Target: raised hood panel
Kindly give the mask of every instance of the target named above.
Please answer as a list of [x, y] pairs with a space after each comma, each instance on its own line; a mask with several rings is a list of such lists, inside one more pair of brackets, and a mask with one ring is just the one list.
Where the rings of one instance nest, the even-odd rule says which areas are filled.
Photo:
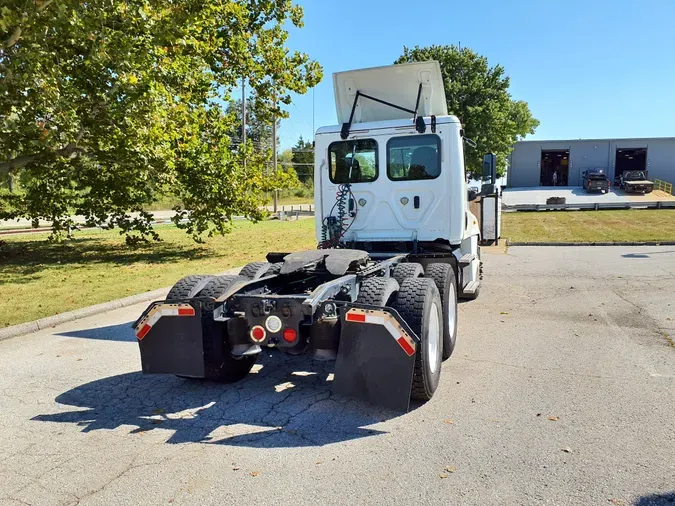
[[[448, 114], [443, 82], [439, 64], [436, 60], [371, 68], [341, 72], [333, 74], [336, 107], [339, 124], [348, 122], [357, 91], [411, 110], [415, 109], [420, 82], [422, 86], [418, 116], [443, 116]], [[412, 114], [374, 101], [360, 96], [352, 123], [398, 119], [412, 119]]]

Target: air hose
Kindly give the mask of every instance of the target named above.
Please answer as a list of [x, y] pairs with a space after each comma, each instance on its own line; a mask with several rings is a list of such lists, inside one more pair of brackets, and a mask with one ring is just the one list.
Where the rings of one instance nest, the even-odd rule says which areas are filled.
[[[355, 141], [352, 150], [351, 162], [348, 173], [347, 182], [339, 185], [336, 195], [336, 200], [327, 216], [322, 221], [321, 241], [317, 248], [321, 249], [336, 248], [340, 246], [343, 237], [355, 221], [357, 213], [357, 207], [356, 199], [351, 189], [351, 183], [352, 171], [354, 167], [356, 152], [356, 143]], [[353, 210], [349, 206], [350, 199], [353, 204]], [[335, 210], [337, 215], [332, 215]]]

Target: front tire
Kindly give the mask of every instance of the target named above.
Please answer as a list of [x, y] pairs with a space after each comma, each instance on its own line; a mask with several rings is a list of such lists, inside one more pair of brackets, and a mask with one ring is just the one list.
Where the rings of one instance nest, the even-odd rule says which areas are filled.
[[443, 308], [443, 344], [442, 357], [443, 361], [447, 360], [452, 354], [455, 348], [457, 333], [458, 310], [457, 299], [457, 287], [456, 278], [454, 270], [450, 264], [438, 263], [427, 264], [425, 275], [426, 278], [433, 280], [440, 294]]
[[441, 372], [443, 320], [441, 296], [433, 280], [422, 278], [406, 278], [401, 285], [396, 300], [393, 306], [416, 334], [420, 339], [415, 358], [415, 366], [411, 394], [412, 399], [427, 400], [432, 398], [438, 386]]

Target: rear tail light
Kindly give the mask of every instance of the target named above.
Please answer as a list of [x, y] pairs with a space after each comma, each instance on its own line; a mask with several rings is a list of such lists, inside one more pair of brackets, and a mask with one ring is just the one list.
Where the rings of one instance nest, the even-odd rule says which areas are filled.
[[253, 341], [257, 342], [261, 342], [265, 339], [266, 335], [265, 329], [262, 326], [258, 325], [252, 328], [250, 332], [250, 336]]
[[286, 342], [291, 343], [295, 341], [297, 337], [297, 332], [292, 328], [286, 328], [283, 333], [283, 337]]

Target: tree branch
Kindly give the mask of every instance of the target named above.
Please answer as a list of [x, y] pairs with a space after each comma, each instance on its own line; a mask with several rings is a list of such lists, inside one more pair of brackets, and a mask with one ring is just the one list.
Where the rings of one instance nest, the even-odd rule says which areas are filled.
[[[22, 32], [21, 26], [17, 26], [12, 34], [4, 43], [2, 47], [5, 49], [8, 49], [18, 42], [21, 36]], [[37, 13], [41, 12], [52, 3], [53, 0], [44, 0], [42, 1], [36, 1], [37, 7]], [[21, 22], [23, 23], [27, 21], [27, 17], [28, 16], [24, 15]]]
[[47, 158], [55, 156], [60, 156], [72, 159], [79, 155], [83, 150], [78, 147], [76, 143], [71, 143], [63, 148], [55, 150], [49, 150], [43, 152], [17, 156], [10, 160], [4, 162], [0, 162], [0, 174], [7, 174], [28, 165]]

